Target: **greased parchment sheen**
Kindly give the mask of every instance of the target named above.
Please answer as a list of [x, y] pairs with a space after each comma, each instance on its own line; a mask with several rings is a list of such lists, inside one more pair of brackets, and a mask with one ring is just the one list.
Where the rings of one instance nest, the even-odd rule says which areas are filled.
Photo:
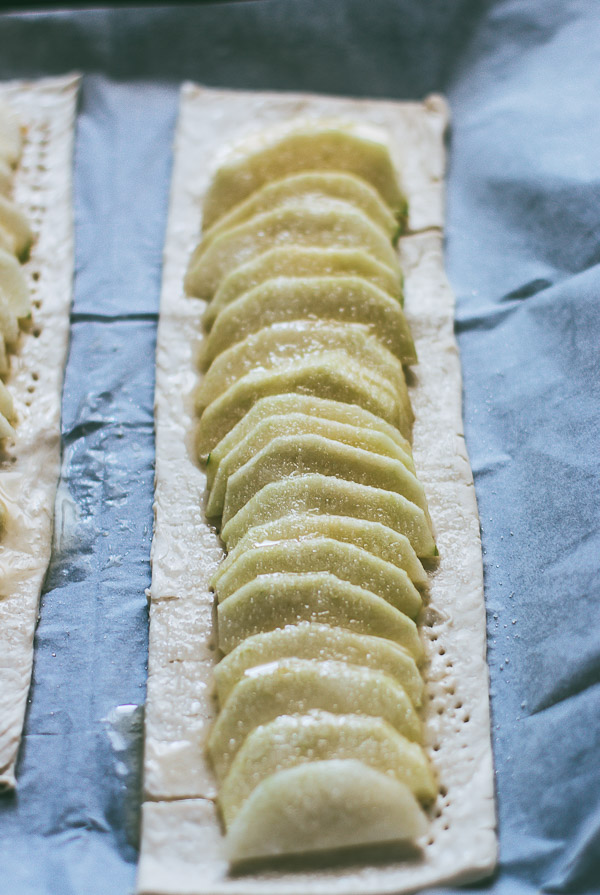
[[63, 373], [67, 354], [73, 270], [73, 239], [71, 189], [73, 139], [78, 77], [72, 76], [28, 82], [0, 83], [0, 96], [12, 106], [26, 130], [22, 155], [15, 177], [14, 199], [27, 216], [36, 238], [24, 270], [31, 292], [33, 308], [31, 325], [21, 334], [16, 353], [10, 356], [10, 372], [7, 384], [13, 397], [17, 418], [15, 443], [5, 441], [0, 451], [0, 498], [8, 508], [7, 528], [0, 537], [0, 791], [15, 787], [15, 769], [31, 676], [34, 634], [40, 595], [51, 552], [55, 496], [60, 470], [60, 419]]
[[[314, 895], [403, 892], [448, 881], [464, 882], [486, 876], [495, 866], [496, 847], [485, 640], [485, 616], [478, 517], [471, 472], [462, 433], [460, 364], [453, 332], [454, 301], [444, 273], [442, 248], [445, 103], [440, 97], [429, 97], [422, 104], [359, 100], [289, 94], [244, 93], [204, 89], [188, 84], [182, 90], [166, 247], [157, 352], [155, 529], [152, 552], [151, 621], [145, 752], [145, 794], [138, 890], [145, 895], [217, 895]], [[425, 716], [425, 744], [440, 781], [440, 794], [430, 813], [430, 832], [417, 859], [380, 862], [376, 859], [311, 869], [276, 869], [252, 875], [230, 875], [222, 851], [222, 836], [214, 802], [216, 786], [204, 754], [204, 741], [214, 713], [211, 672], [214, 666], [213, 599], [207, 583], [223, 552], [219, 540], [204, 518], [205, 475], [193, 459], [193, 389], [199, 380], [195, 367], [205, 303], [184, 297], [183, 278], [189, 256], [199, 238], [201, 200], [223, 147], [276, 122], [309, 117], [333, 117], [373, 123], [385, 129], [398, 153], [398, 163], [409, 204], [409, 232], [398, 244], [405, 277], [406, 312], [413, 332], [420, 361], [408, 381], [415, 414], [414, 457], [433, 517], [441, 560], [430, 576], [430, 601], [422, 631], [428, 656], [424, 671], [429, 699]]]

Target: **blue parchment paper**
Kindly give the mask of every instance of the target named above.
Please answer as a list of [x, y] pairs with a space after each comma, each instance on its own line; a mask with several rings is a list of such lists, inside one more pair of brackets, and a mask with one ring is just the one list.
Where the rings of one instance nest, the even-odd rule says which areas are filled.
[[412, 1], [404, 0], [252, 0], [178, 7], [0, 14], [0, 78], [33, 77], [75, 70], [84, 71], [75, 155], [76, 282], [71, 345], [63, 403], [63, 475], [58, 496], [54, 553], [41, 606], [33, 680], [16, 796], [0, 800], [0, 895], [125, 895], [134, 887], [140, 738], [147, 655], [146, 599], [152, 520], [154, 347], [177, 96], [183, 78], [224, 87], [304, 90], [414, 100], [433, 90], [445, 92], [452, 108], [448, 181], [447, 269], [457, 296], [457, 330], [463, 361], [465, 426], [482, 521], [501, 864], [494, 880], [473, 888], [494, 895], [600, 892], [600, 499], [598, 434], [600, 413], [600, 5], [592, 0]]

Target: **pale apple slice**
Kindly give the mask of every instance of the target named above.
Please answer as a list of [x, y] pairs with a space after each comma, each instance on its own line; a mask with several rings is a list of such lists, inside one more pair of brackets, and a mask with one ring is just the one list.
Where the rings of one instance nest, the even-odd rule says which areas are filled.
[[354, 759], [314, 762], [280, 771], [263, 780], [252, 793], [229, 828], [225, 842], [226, 857], [233, 864], [285, 855], [302, 854], [404, 842], [413, 842], [427, 832], [427, 821], [415, 798], [406, 785]]
[[23, 138], [19, 118], [9, 105], [0, 100], [0, 157], [9, 167], [13, 168], [17, 163], [21, 155], [22, 150]]
[[19, 326], [17, 318], [10, 303], [4, 291], [0, 287], [0, 332], [4, 339], [6, 345], [14, 345], [18, 339], [19, 333]]
[[248, 669], [284, 658], [327, 659], [346, 661], [355, 665], [364, 665], [389, 674], [403, 686], [414, 705], [419, 708], [422, 703], [424, 685], [415, 660], [406, 649], [391, 640], [366, 634], [358, 634], [340, 627], [329, 627], [320, 623], [303, 622], [248, 637], [215, 666], [215, 684], [219, 701], [222, 705], [232, 688], [243, 676]]
[[355, 633], [387, 638], [404, 647], [418, 663], [423, 658], [423, 648], [414, 622], [383, 599], [365, 589], [342, 580], [327, 572], [306, 574], [282, 573], [260, 577], [246, 585], [218, 606], [218, 646], [227, 654], [248, 637], [303, 622], [315, 622], [333, 627], [343, 627]]
[[16, 432], [6, 417], [0, 411], [0, 439], [10, 438], [14, 438], [16, 436]]
[[366, 327], [368, 332], [404, 364], [414, 364], [417, 359], [410, 328], [399, 303], [377, 287], [358, 277], [313, 277], [303, 278], [281, 277], [267, 281], [241, 296], [222, 310], [204, 344], [202, 359], [206, 368], [221, 353], [253, 333], [273, 324], [303, 320], [318, 320], [360, 324]]
[[9, 235], [10, 239], [10, 246], [9, 251], [12, 251], [17, 257], [22, 258], [26, 257], [33, 241], [33, 235], [27, 218], [19, 208], [9, 199], [0, 194], [0, 225], [3, 229], [4, 233]]
[[317, 357], [311, 356], [293, 366], [249, 373], [236, 382], [206, 408], [198, 425], [196, 447], [200, 457], [206, 457], [261, 398], [278, 394], [297, 393], [359, 406], [397, 427], [406, 438], [410, 435], [412, 421], [404, 416], [398, 399], [384, 380], [354, 362], [345, 353], [332, 351]]
[[[1, 155], [1, 149], [0, 152], [0, 195], [9, 196], [12, 191], [13, 181], [13, 171], [11, 167]], [[1, 140], [1, 134], [0, 136], [0, 142]]]
[[405, 571], [376, 557], [359, 547], [326, 538], [316, 538], [299, 542], [292, 540], [257, 547], [247, 551], [238, 558], [219, 579], [215, 586], [219, 604], [230, 598], [238, 590], [259, 576], [279, 573], [307, 573], [330, 572], [340, 579], [368, 590], [380, 597], [411, 618], [416, 618], [422, 606], [421, 597]]
[[3, 376], [9, 373], [10, 367], [4, 336], [0, 330], [0, 375]]
[[319, 537], [331, 538], [360, 547], [376, 556], [405, 570], [415, 585], [425, 587], [428, 581], [426, 573], [408, 539], [403, 535], [380, 523], [350, 517], [309, 513], [303, 513], [298, 515], [285, 516], [263, 525], [252, 528], [247, 533], [228, 554], [215, 573], [212, 580], [216, 584], [220, 577], [243, 552], [266, 543], [273, 543], [294, 538], [299, 541]]
[[301, 203], [293, 204], [261, 214], [244, 223], [230, 229], [217, 236], [205, 252], [201, 253], [199, 246], [192, 255], [185, 280], [185, 288], [188, 295], [210, 300], [224, 277], [245, 262], [274, 247], [293, 246], [363, 249], [399, 274], [398, 257], [387, 236], [361, 212], [349, 204], [336, 200], [322, 200], [318, 206], [307, 207]]
[[276, 437], [272, 440], [228, 479], [222, 516], [223, 526], [236, 515], [253, 496], [269, 483], [292, 476], [316, 473], [400, 494], [421, 509], [429, 522], [427, 502], [422, 484], [400, 461], [379, 455], [317, 435], [297, 435]]
[[247, 373], [257, 368], [266, 369], [293, 364], [312, 355], [334, 350], [344, 351], [356, 361], [379, 374], [394, 387], [407, 414], [412, 414], [402, 363], [375, 338], [369, 332], [368, 327], [358, 324], [307, 319], [277, 323], [261, 328], [225, 350], [213, 361], [196, 394], [196, 406], [199, 411], [218, 397], [232, 384]]
[[355, 175], [333, 171], [318, 172], [308, 171], [292, 175], [266, 184], [220, 218], [218, 222], [203, 233], [202, 245], [204, 250], [217, 235], [252, 218], [257, 215], [292, 202], [303, 202], [307, 204], [319, 203], [324, 199], [336, 199], [346, 201], [361, 211], [393, 241], [398, 237], [400, 229], [398, 221], [375, 189], [369, 184]]
[[31, 314], [31, 302], [29, 289], [20, 264], [13, 254], [0, 249], [0, 292], [4, 294], [13, 312], [17, 318], [25, 318]]
[[206, 311], [203, 320], [205, 327], [210, 330], [218, 313], [227, 305], [244, 293], [270, 279], [282, 276], [310, 277], [315, 276], [360, 276], [403, 303], [402, 276], [397, 271], [383, 264], [361, 249], [338, 249], [286, 246], [267, 251], [240, 266], [224, 277]]
[[216, 172], [205, 197], [203, 208], [203, 225], [206, 230], [232, 208], [268, 182], [305, 171], [326, 171], [347, 172], [359, 177], [373, 186], [400, 220], [406, 215], [406, 201], [401, 190], [385, 133], [373, 127], [361, 127], [336, 121], [307, 122], [300, 126], [296, 124], [286, 132], [280, 127], [249, 137], [231, 151]]
[[341, 715], [318, 710], [308, 714], [280, 716], [273, 721], [258, 727], [250, 733], [238, 752], [220, 789], [218, 801], [226, 827], [229, 827], [251, 793], [261, 782], [274, 773], [316, 761], [356, 759], [372, 769], [407, 786], [415, 797], [424, 803], [431, 803], [437, 795], [437, 786], [422, 747], [403, 736], [382, 719], [354, 714]]
[[413, 458], [401, 449], [397, 443], [383, 433], [299, 413], [270, 417], [260, 422], [221, 462], [217, 473], [210, 486], [210, 494], [206, 509], [207, 515], [211, 517], [220, 516], [223, 508], [228, 480], [234, 473], [255, 456], [275, 438], [286, 436], [317, 435], [399, 461], [413, 474]]
[[243, 678], [233, 688], [214, 722], [208, 741], [208, 752], [217, 775], [220, 780], [226, 775], [237, 752], [248, 734], [258, 726], [273, 720], [279, 715], [303, 714], [313, 709], [319, 709], [338, 714], [357, 714], [382, 718], [411, 741], [421, 741], [421, 725], [416, 711], [404, 689], [389, 675], [366, 667], [333, 660], [284, 659], [248, 670]]
[[15, 418], [14, 405], [11, 393], [2, 381], [0, 379], [0, 411], [7, 421], [12, 422]]
[[223, 458], [241, 442], [254, 428], [259, 422], [271, 416], [297, 412], [350, 425], [369, 428], [383, 433], [393, 440], [408, 454], [412, 455], [410, 442], [394, 425], [358, 405], [300, 393], [281, 393], [260, 398], [221, 441], [212, 450], [207, 460], [207, 477], [210, 485]]
[[296, 476], [271, 483], [260, 490], [222, 529], [221, 537], [229, 550], [233, 548], [249, 529], [291, 514], [314, 513], [347, 516], [379, 522], [406, 536], [419, 558], [438, 556], [431, 529], [423, 511], [398, 493], [320, 474], [309, 474]]

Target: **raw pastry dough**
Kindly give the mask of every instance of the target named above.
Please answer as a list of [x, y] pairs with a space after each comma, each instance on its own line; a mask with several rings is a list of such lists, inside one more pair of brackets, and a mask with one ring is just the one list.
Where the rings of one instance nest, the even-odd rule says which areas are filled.
[[33, 643], [40, 594], [50, 557], [55, 494], [60, 470], [60, 416], [63, 374], [68, 344], [73, 258], [71, 176], [75, 107], [79, 78], [72, 76], [29, 82], [13, 82], [0, 85], [0, 97], [11, 105], [26, 129], [23, 153], [15, 178], [15, 201], [29, 219], [36, 237], [30, 258], [24, 268], [32, 292], [33, 314], [30, 329], [21, 335], [17, 352], [10, 357], [11, 368], [7, 383], [13, 396], [17, 417], [15, 441], [6, 440], [0, 452], [0, 499], [7, 507], [6, 527], [0, 538], [0, 790], [15, 787], [15, 769], [32, 669]]
[[[443, 271], [442, 245], [445, 102], [432, 96], [421, 104], [342, 99], [302, 95], [228, 92], [187, 85], [183, 87], [176, 143], [157, 350], [155, 531], [152, 552], [151, 619], [145, 755], [145, 794], [138, 890], [146, 895], [270, 895], [401, 892], [450, 881], [465, 882], [490, 874], [496, 862], [496, 849], [481, 553], [473, 482], [462, 433], [460, 364], [453, 332], [454, 300]], [[331, 867], [279, 867], [251, 875], [231, 876], [223, 852], [223, 839], [214, 803], [215, 784], [203, 750], [213, 713], [212, 680], [215, 655], [213, 636], [213, 597], [207, 585], [223, 554], [218, 538], [204, 518], [206, 475], [194, 461], [192, 392], [198, 381], [195, 366], [206, 303], [186, 298], [182, 287], [186, 265], [199, 236], [201, 203], [217, 150], [262, 127], [300, 117], [342, 117], [383, 127], [403, 156], [398, 162], [409, 204], [409, 231], [399, 242], [400, 261], [405, 277], [406, 314], [413, 332], [420, 363], [413, 370], [410, 392], [415, 414], [413, 454], [434, 522], [442, 562], [430, 577], [430, 601], [423, 630], [427, 659], [424, 668], [428, 701], [425, 711], [425, 742], [441, 786], [421, 856], [382, 862], [375, 859]]]

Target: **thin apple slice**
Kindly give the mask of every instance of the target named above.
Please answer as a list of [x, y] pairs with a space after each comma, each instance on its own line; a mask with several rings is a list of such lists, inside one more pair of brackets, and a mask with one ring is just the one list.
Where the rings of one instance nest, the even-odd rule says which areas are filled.
[[390, 675], [362, 666], [356, 666], [333, 660], [322, 661], [297, 659], [286, 659], [250, 669], [230, 693], [215, 721], [208, 740], [208, 751], [218, 778], [222, 780], [229, 770], [234, 757], [248, 734], [258, 726], [273, 720], [279, 715], [303, 714], [313, 709], [319, 709], [338, 714], [357, 714], [382, 718], [410, 740], [419, 742], [421, 738], [421, 725], [416, 711], [404, 689]]
[[7, 421], [12, 422], [15, 417], [13, 400], [10, 392], [2, 381], [0, 379], [0, 411]]
[[317, 515], [313, 513], [303, 513], [298, 515], [285, 516], [263, 525], [252, 528], [247, 533], [228, 554], [215, 573], [212, 580], [216, 586], [220, 577], [243, 552], [266, 543], [273, 543], [294, 538], [298, 541], [320, 537], [330, 538], [359, 547], [386, 561], [391, 563], [406, 571], [413, 583], [420, 587], [424, 587], [428, 580], [424, 569], [409, 541], [405, 536], [380, 523], [350, 517], [330, 515]]
[[252, 792], [264, 780], [276, 772], [318, 761], [355, 759], [372, 769], [407, 786], [415, 798], [427, 804], [436, 798], [437, 786], [422, 747], [403, 736], [382, 719], [354, 714], [341, 715], [323, 711], [315, 711], [308, 714], [280, 716], [273, 721], [258, 727], [249, 734], [236, 756], [220, 790], [218, 801], [226, 826], [229, 827]]
[[318, 357], [311, 356], [293, 366], [264, 371], [260, 370], [247, 374], [231, 386], [204, 410], [197, 431], [196, 447], [200, 457], [206, 457], [261, 398], [278, 394], [297, 393], [359, 406], [399, 428], [404, 437], [409, 437], [413, 421], [405, 417], [398, 399], [383, 379], [369, 372], [342, 353], [333, 351]]
[[229, 828], [225, 843], [227, 859], [233, 864], [279, 856], [345, 849], [389, 843], [412, 842], [425, 834], [428, 824], [423, 812], [407, 786], [355, 760], [348, 759], [315, 762], [280, 771], [267, 778], [254, 790]]
[[188, 295], [211, 300], [224, 276], [245, 262], [274, 247], [291, 246], [364, 249], [393, 270], [399, 272], [398, 258], [392, 245], [380, 228], [373, 224], [366, 215], [346, 203], [335, 200], [324, 200], [314, 207], [307, 207], [301, 203], [293, 204], [261, 214], [219, 235], [203, 253], [200, 244], [192, 255], [185, 280], [185, 288]]
[[364, 213], [375, 225], [379, 226], [391, 241], [395, 241], [399, 233], [399, 223], [389, 208], [375, 189], [368, 183], [352, 174], [329, 171], [322, 172], [306, 171], [267, 183], [241, 203], [235, 206], [216, 223], [203, 233], [202, 245], [206, 247], [216, 236], [228, 229], [244, 222], [259, 214], [292, 202], [301, 202], [308, 204], [320, 203], [324, 199], [336, 199], [346, 201]]
[[346, 661], [355, 665], [364, 665], [389, 674], [403, 686], [414, 705], [419, 708], [422, 703], [424, 685], [415, 660], [405, 648], [385, 638], [355, 633], [347, 629], [308, 622], [303, 622], [248, 637], [215, 666], [215, 683], [219, 701], [222, 705], [231, 690], [250, 668], [285, 658], [293, 658]]
[[17, 318], [5, 293], [0, 288], [0, 333], [3, 337], [6, 345], [14, 345], [18, 339], [19, 333], [19, 326]]
[[242, 441], [260, 421], [271, 416], [297, 412], [350, 425], [369, 428], [383, 433], [393, 440], [407, 453], [411, 455], [411, 445], [407, 438], [394, 426], [381, 417], [358, 405], [300, 393], [284, 393], [270, 395], [259, 399], [230, 431], [212, 450], [207, 460], [207, 476], [210, 487], [222, 459]]
[[269, 483], [289, 477], [304, 474], [317, 473], [400, 494], [421, 509], [429, 522], [426, 498], [422, 484], [400, 461], [379, 455], [317, 435], [299, 435], [276, 437], [230, 477], [227, 484], [222, 519], [224, 525], [239, 512], [254, 495]]
[[[12, 190], [13, 180], [13, 171], [11, 167], [1, 155], [1, 148], [0, 151], [0, 195], [9, 196]], [[1, 140], [1, 133], [0, 135], [0, 142]]]
[[310, 277], [315, 276], [360, 276], [403, 303], [402, 278], [398, 271], [383, 264], [361, 249], [338, 249], [286, 246], [267, 251], [241, 265], [223, 278], [205, 313], [203, 321], [206, 328], [210, 330], [219, 312], [242, 294], [270, 279], [280, 276]]
[[0, 249], [0, 290], [5, 296], [13, 312], [17, 318], [25, 318], [31, 314], [31, 302], [29, 289], [20, 264], [13, 254]]
[[3, 229], [5, 234], [9, 234], [11, 246], [9, 250], [13, 252], [17, 257], [22, 258], [26, 257], [33, 240], [33, 235], [28, 220], [21, 210], [9, 199], [0, 194], [0, 225]]
[[358, 324], [308, 319], [275, 323], [250, 334], [215, 357], [196, 394], [196, 406], [199, 411], [218, 397], [232, 384], [244, 375], [256, 368], [266, 369], [293, 364], [311, 355], [333, 350], [341, 350], [388, 381], [396, 390], [407, 413], [412, 414], [402, 363], [375, 338], [369, 333], [368, 327]]
[[218, 646], [227, 654], [248, 637], [303, 622], [315, 622], [333, 627], [342, 627], [359, 634], [365, 634], [389, 639], [404, 647], [418, 663], [423, 657], [423, 648], [414, 622], [383, 599], [362, 588], [343, 581], [328, 572], [306, 574], [282, 573], [256, 578], [218, 606]]
[[216, 171], [205, 197], [203, 208], [203, 227], [207, 229], [232, 208], [268, 182], [305, 171], [334, 171], [350, 173], [364, 180], [374, 187], [399, 220], [403, 220], [406, 213], [406, 201], [402, 193], [385, 134], [374, 127], [361, 127], [336, 121], [325, 121], [317, 123], [311, 121], [285, 130], [280, 127], [248, 137], [231, 152]]
[[401, 307], [397, 301], [367, 281], [357, 277], [313, 277], [303, 278], [281, 277], [267, 281], [241, 296], [220, 312], [204, 345], [202, 359], [206, 368], [221, 353], [253, 333], [273, 324], [303, 320], [318, 320], [360, 324], [368, 329], [369, 333], [404, 364], [414, 364], [417, 359], [411, 332]]
[[16, 436], [16, 432], [6, 417], [0, 411], [0, 439], [10, 438], [14, 438]]
[[270, 483], [260, 490], [222, 529], [220, 536], [230, 551], [249, 529], [288, 515], [308, 512], [332, 515], [348, 516], [382, 523], [407, 537], [419, 558], [434, 557], [438, 555], [431, 529], [423, 511], [398, 493], [320, 474], [310, 474], [297, 476]]
[[210, 494], [206, 509], [207, 515], [211, 518], [222, 514], [228, 480], [234, 473], [255, 456], [274, 439], [284, 436], [318, 435], [325, 438], [399, 461], [413, 474], [414, 468], [412, 457], [402, 450], [397, 443], [383, 433], [299, 413], [270, 417], [260, 422], [222, 461], [210, 487]]
[[366, 589], [384, 599], [400, 611], [414, 619], [418, 614], [422, 605], [421, 597], [405, 571], [374, 556], [361, 548], [326, 538], [317, 538], [298, 542], [291, 540], [254, 548], [241, 555], [219, 579], [215, 586], [219, 604], [229, 598], [238, 590], [259, 576], [279, 573], [308, 573], [329, 572], [342, 580]]

